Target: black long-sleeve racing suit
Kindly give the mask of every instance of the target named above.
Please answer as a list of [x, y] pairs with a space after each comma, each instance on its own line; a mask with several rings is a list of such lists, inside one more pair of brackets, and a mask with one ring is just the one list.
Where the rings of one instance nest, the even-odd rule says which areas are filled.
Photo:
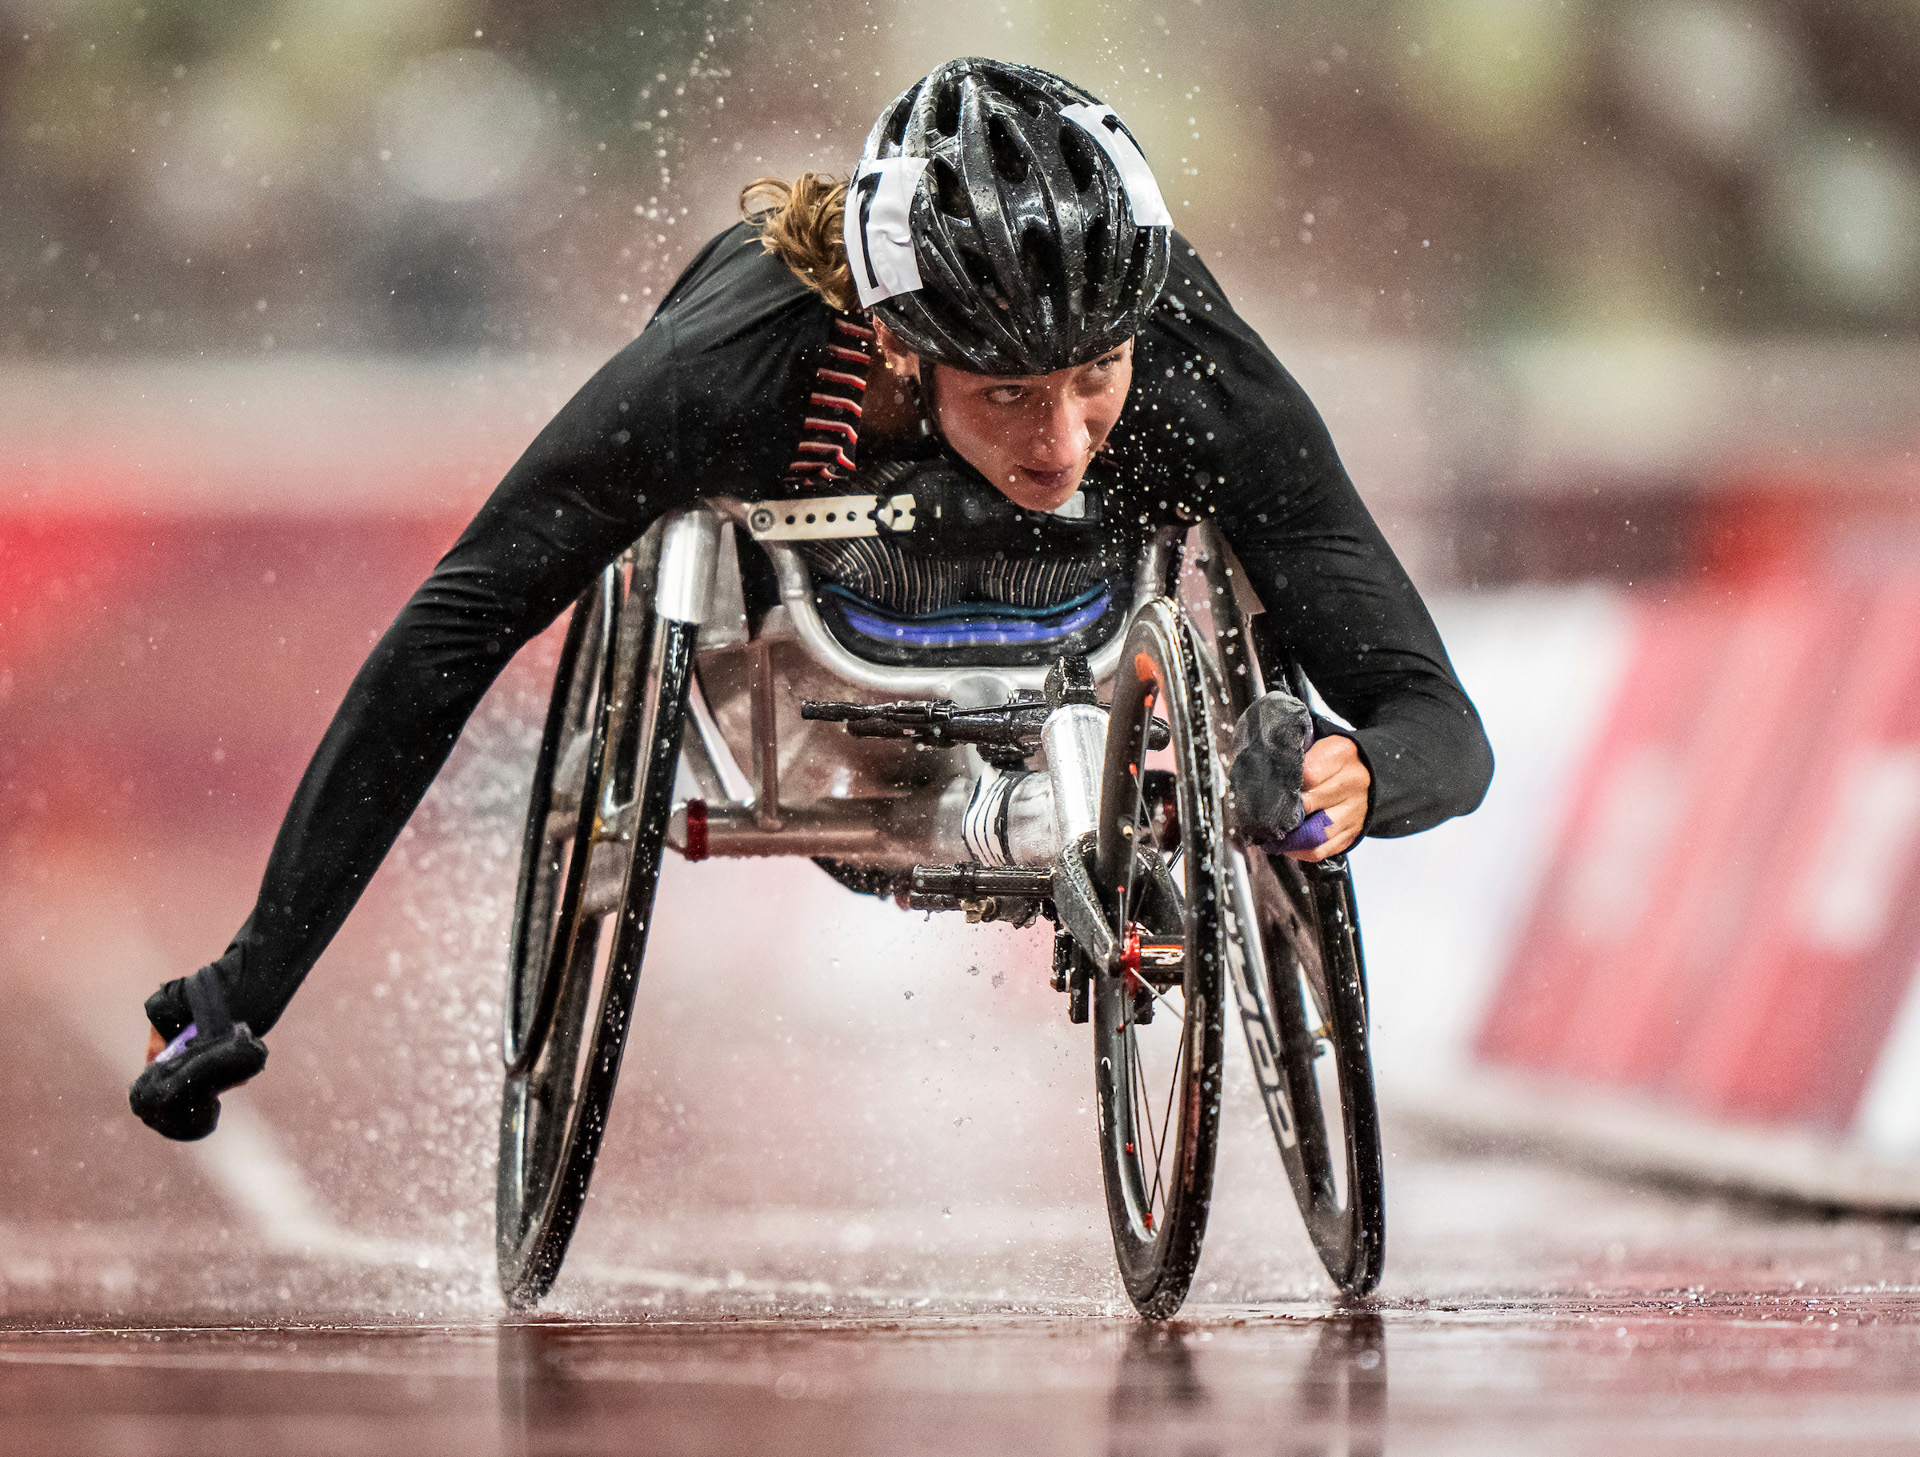
[[[714, 238], [688, 266], [642, 333], [598, 372], [542, 431], [396, 619], [360, 670], [305, 773], [273, 847], [255, 909], [211, 970], [234, 1017], [265, 1033], [339, 928], [450, 752], [463, 726], [505, 663], [581, 593], [597, 571], [666, 511], [711, 493], [764, 498], [810, 467], [829, 492], [858, 443], [857, 413], [834, 407], [866, 373], [847, 321], [799, 282], [743, 223]], [[1169, 288], [1136, 341], [1133, 390], [1109, 439], [1107, 460], [1140, 499], [1180, 520], [1214, 513], [1284, 641], [1331, 707], [1349, 721], [1373, 782], [1366, 834], [1408, 835], [1476, 807], [1491, 775], [1491, 751], [1424, 605], [1354, 490], [1312, 402], [1232, 307], [1191, 247], [1176, 235]], [[160, 997], [169, 1036], [188, 1020], [181, 982]], [[808, 430], [826, 442], [796, 453]]]

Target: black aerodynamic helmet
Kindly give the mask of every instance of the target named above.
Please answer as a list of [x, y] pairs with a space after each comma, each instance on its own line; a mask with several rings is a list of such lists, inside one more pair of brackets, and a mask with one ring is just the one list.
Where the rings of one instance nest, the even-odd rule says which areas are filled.
[[847, 200], [846, 243], [859, 298], [916, 354], [963, 370], [993, 375], [1037, 375], [1089, 362], [1136, 333], [1163, 291], [1169, 267], [1171, 220], [1141, 149], [1111, 110], [1083, 89], [1041, 69], [980, 58], [959, 58], [936, 69], [888, 105], [870, 133]]

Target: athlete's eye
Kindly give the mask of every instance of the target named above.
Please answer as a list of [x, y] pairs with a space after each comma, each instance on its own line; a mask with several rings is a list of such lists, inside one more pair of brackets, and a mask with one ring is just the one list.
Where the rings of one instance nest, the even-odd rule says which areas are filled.
[[1085, 396], [1095, 396], [1107, 394], [1116, 387], [1115, 373], [1125, 358], [1124, 351], [1117, 351], [1092, 362], [1076, 380], [1077, 392]]
[[997, 405], [1014, 405], [1024, 399], [1027, 393], [1025, 387], [1008, 385], [996, 387], [987, 392], [988, 400]]

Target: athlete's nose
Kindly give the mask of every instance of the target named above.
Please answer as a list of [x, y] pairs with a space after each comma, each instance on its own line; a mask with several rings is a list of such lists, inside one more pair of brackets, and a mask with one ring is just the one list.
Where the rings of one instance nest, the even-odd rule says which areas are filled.
[[1084, 405], [1073, 399], [1056, 398], [1046, 402], [1030, 448], [1032, 457], [1027, 463], [1032, 468], [1050, 470], [1069, 469], [1079, 464], [1087, 455], [1092, 443]]

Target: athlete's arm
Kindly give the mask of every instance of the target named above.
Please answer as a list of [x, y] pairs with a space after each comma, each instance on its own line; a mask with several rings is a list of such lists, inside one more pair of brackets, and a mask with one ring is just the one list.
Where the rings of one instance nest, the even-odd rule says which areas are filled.
[[299, 784], [269, 858], [256, 907], [214, 969], [234, 1017], [262, 1035], [277, 1020], [303, 977], [336, 933], [449, 754], [470, 714], [516, 650], [543, 630], [667, 504], [671, 486], [618, 450], [616, 393], [623, 382], [646, 386], [661, 372], [650, 345], [638, 359], [616, 360], [554, 417], [401, 611], [356, 675]]
[[[1426, 607], [1348, 480], [1315, 413], [1287, 443], [1294, 470], [1269, 476], [1266, 490], [1222, 492], [1220, 522], [1267, 610], [1254, 625], [1299, 662], [1328, 705], [1352, 726], [1350, 743], [1370, 780], [1363, 832], [1381, 838], [1414, 833], [1476, 808], [1491, 776], [1493, 758], [1477, 713], [1460, 686]], [[1307, 766], [1330, 776], [1318, 791], [1352, 805], [1353, 769], [1326, 760], [1342, 741], [1337, 732], [1321, 738], [1322, 759]], [[1296, 386], [1297, 410], [1312, 410]]]
[[1137, 343], [1136, 388], [1144, 387], [1133, 450], [1149, 467], [1172, 453], [1152, 450], [1155, 439], [1193, 442], [1162, 477], [1175, 499], [1214, 513], [1267, 610], [1255, 626], [1298, 660], [1328, 705], [1348, 722], [1357, 764], [1348, 762], [1330, 734], [1308, 773], [1322, 776], [1311, 786], [1339, 825], [1352, 824], [1358, 771], [1370, 779], [1363, 832], [1376, 836], [1406, 835], [1474, 809], [1484, 794], [1493, 767], [1490, 746], [1418, 593], [1361, 501], [1312, 402], [1232, 307], [1185, 241], [1176, 237], [1169, 295]]
[[[212, 971], [233, 1018], [262, 1035], [278, 1019], [301, 980], [333, 937], [445, 761], [470, 714], [512, 655], [577, 598], [598, 571], [663, 513], [714, 487], [721, 468], [745, 478], [775, 479], [797, 429], [806, 385], [797, 364], [825, 335], [828, 312], [741, 228], [717, 237], [690, 265], [646, 330], [594, 376], [542, 431], [389, 628], [352, 683], [297, 790], [271, 853], [256, 907]], [[157, 1028], [170, 1038], [188, 1019], [181, 981], [162, 992]]]

